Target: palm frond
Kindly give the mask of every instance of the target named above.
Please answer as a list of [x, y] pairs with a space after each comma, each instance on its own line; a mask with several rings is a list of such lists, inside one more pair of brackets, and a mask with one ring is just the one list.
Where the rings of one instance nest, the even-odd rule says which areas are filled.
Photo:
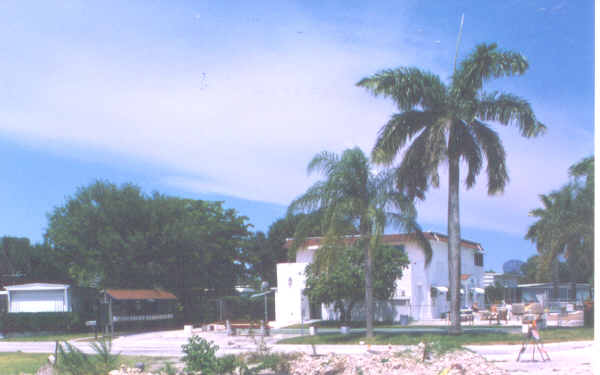
[[392, 115], [392, 117], [379, 131], [372, 154], [372, 158], [375, 163], [382, 164], [391, 164], [400, 149], [401, 149], [415, 136], [427, 126], [432, 124], [438, 121], [438, 114], [430, 111], [420, 111], [412, 110], [397, 114]]
[[476, 183], [476, 178], [480, 173], [482, 165], [482, 156], [480, 146], [476, 136], [472, 133], [470, 128], [462, 121], [457, 120], [453, 122], [449, 138], [449, 154], [455, 153], [460, 157], [464, 158], [467, 163], [468, 171], [466, 179], [466, 187], [470, 188]]
[[485, 124], [475, 119], [470, 125], [471, 130], [476, 137], [479, 144], [485, 156], [487, 165], [488, 185], [488, 194], [492, 195], [504, 191], [505, 186], [509, 182], [509, 178], [506, 166], [506, 154], [500, 138], [497, 133]]
[[310, 174], [316, 172], [321, 172], [326, 175], [331, 173], [336, 164], [339, 160], [339, 157], [334, 153], [323, 151], [313, 157], [313, 159], [309, 163], [307, 169], [307, 173]]
[[477, 45], [475, 50], [466, 58], [462, 61], [459, 67], [453, 76], [452, 88], [454, 96], [462, 98], [473, 98], [477, 92], [482, 88], [484, 82], [494, 78], [499, 78], [505, 76], [522, 75], [528, 68], [528, 62], [521, 54], [511, 51], [503, 51], [498, 49], [496, 43], [488, 44], [484, 44]]
[[288, 215], [290, 215], [301, 212], [303, 213], [315, 211], [319, 207], [323, 206], [327, 198], [326, 183], [320, 181], [311, 186], [304, 194], [297, 198], [289, 205], [288, 210]]
[[594, 157], [593, 155], [583, 159], [569, 168], [569, 175], [576, 178], [583, 176], [594, 176]]
[[512, 94], [500, 93], [495, 92], [490, 94], [484, 94], [477, 104], [477, 109], [476, 116], [484, 121], [495, 121], [505, 125], [517, 125], [523, 137], [533, 137], [543, 134], [546, 130], [546, 126], [537, 120], [531, 106], [527, 101]]
[[395, 170], [396, 182], [399, 189], [411, 199], [415, 198], [424, 199], [425, 192], [431, 184], [435, 187], [439, 186], [439, 179], [438, 168], [440, 163], [447, 159], [447, 147], [446, 143], [445, 130], [443, 126], [430, 126], [417, 136], [407, 150], [399, 167]]
[[374, 96], [381, 95], [392, 98], [401, 110], [407, 111], [419, 106], [425, 109], [438, 108], [444, 104], [446, 96], [446, 88], [438, 76], [413, 67], [402, 67], [400, 68], [383, 70], [371, 76], [362, 79], [355, 85], [368, 89]]

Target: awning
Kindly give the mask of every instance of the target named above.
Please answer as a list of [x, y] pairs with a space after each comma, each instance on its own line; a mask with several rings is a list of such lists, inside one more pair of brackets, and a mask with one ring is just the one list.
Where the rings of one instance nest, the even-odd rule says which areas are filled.
[[267, 291], [259, 293], [253, 294], [250, 296], [250, 298], [254, 298], [263, 296], [268, 294], [274, 292], [274, 290], [267, 290]]
[[480, 294], [485, 294], [485, 290], [481, 288], [473, 288], [473, 291]]
[[140, 289], [136, 290], [130, 289], [107, 289], [106, 293], [116, 300], [177, 300], [176, 296], [171, 293], [161, 290], [156, 290]]
[[432, 287], [436, 289], [440, 292], [444, 292], [444, 293], [448, 292], [448, 287], [444, 286], [434, 286]]

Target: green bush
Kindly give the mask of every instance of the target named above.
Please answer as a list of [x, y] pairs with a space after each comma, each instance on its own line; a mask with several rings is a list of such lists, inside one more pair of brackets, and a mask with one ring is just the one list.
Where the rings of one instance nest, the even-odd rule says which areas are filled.
[[85, 323], [80, 317], [78, 313], [70, 312], [43, 312], [39, 313], [11, 313], [0, 315], [0, 331], [5, 333], [14, 332], [29, 332], [52, 331], [77, 331], [85, 329]]
[[182, 359], [185, 364], [185, 371], [192, 372], [200, 371], [204, 375], [217, 375], [233, 373], [236, 369], [240, 369], [239, 373], [246, 373], [247, 369], [243, 361], [238, 360], [237, 356], [231, 355], [227, 355], [220, 358], [216, 358], [216, 353], [219, 347], [199, 336], [195, 335], [188, 339], [188, 344], [182, 345], [182, 349], [185, 355]]
[[182, 359], [185, 362], [185, 371], [200, 371], [204, 374], [217, 374], [218, 367], [218, 361], [216, 355], [216, 353], [219, 348], [218, 346], [196, 335], [195, 335], [188, 339], [188, 344], [182, 345], [182, 349], [185, 355]]
[[119, 355], [111, 354], [112, 344], [110, 340], [99, 340], [91, 344], [91, 346], [97, 355], [89, 355], [84, 353], [74, 346], [67, 342], [61, 344], [57, 343], [56, 352], [56, 359], [55, 370], [60, 375], [104, 375], [118, 367]]

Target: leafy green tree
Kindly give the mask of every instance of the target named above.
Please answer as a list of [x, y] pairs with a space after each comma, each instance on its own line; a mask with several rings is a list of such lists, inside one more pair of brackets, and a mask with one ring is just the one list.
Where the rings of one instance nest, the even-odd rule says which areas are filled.
[[402, 155], [401, 160], [394, 170], [397, 186], [410, 197], [424, 198], [429, 186], [439, 187], [439, 170], [442, 164], [448, 164], [448, 223], [449, 249], [448, 256], [449, 270], [451, 334], [461, 334], [459, 309], [460, 305], [460, 228], [459, 207], [460, 171], [461, 161], [467, 167], [466, 188], [473, 187], [485, 161], [488, 180], [488, 194], [501, 193], [509, 179], [506, 167], [505, 151], [499, 136], [486, 121], [490, 121], [504, 125], [516, 125], [523, 137], [534, 137], [544, 132], [545, 126], [537, 120], [533, 111], [527, 101], [513, 94], [494, 92], [484, 93], [484, 84], [491, 79], [523, 74], [528, 68], [527, 60], [519, 54], [511, 51], [501, 51], [495, 43], [479, 45], [460, 64], [453, 74], [450, 84], [446, 85], [438, 76], [414, 67], [406, 67], [384, 70], [361, 80], [356, 84], [374, 94], [389, 97], [397, 104], [399, 111], [380, 130], [371, 156], [376, 164], [392, 165], [398, 156]]
[[[365, 281], [364, 272], [365, 255], [362, 246], [359, 241], [351, 245], [331, 244], [332, 248], [328, 251], [318, 252], [316, 261], [306, 267], [306, 286], [305, 293], [312, 303], [333, 304], [335, 309], [340, 313], [340, 321], [345, 322], [350, 320], [352, 310], [357, 302], [364, 300]], [[379, 244], [373, 249], [374, 257], [373, 267], [378, 271], [373, 274], [373, 295], [379, 300], [386, 300], [392, 297], [395, 290], [395, 280], [402, 278], [403, 270], [408, 266], [409, 262], [407, 255], [401, 250], [385, 244]], [[327, 260], [318, 259], [327, 254], [334, 254], [332, 258]]]
[[[325, 152], [317, 154], [308, 165], [308, 173], [317, 172], [324, 174], [324, 180], [316, 182], [302, 195], [293, 201], [288, 209], [289, 213], [302, 212], [310, 213], [307, 219], [320, 221], [326, 242], [339, 240], [343, 235], [349, 234], [347, 225], [352, 224], [352, 231], [359, 233], [365, 256], [365, 297], [367, 337], [373, 337], [373, 318], [374, 312], [373, 287], [373, 251], [387, 224], [391, 224], [411, 232], [415, 232], [418, 240], [426, 255], [427, 264], [431, 259], [431, 248], [429, 243], [424, 237], [416, 221], [416, 211], [411, 201], [394, 189], [389, 175], [385, 172], [374, 174], [369, 160], [359, 148], [344, 150], [341, 155]], [[323, 247], [324, 252], [328, 247]]]
[[240, 250], [240, 258], [245, 266], [245, 272], [239, 276], [243, 279], [239, 282], [252, 284], [258, 286], [264, 279], [274, 286], [276, 285], [276, 264], [290, 260], [295, 261], [295, 248], [292, 246], [286, 246], [287, 239], [293, 238], [297, 233], [301, 233], [306, 236], [317, 236], [321, 235], [321, 228], [318, 221], [308, 219], [306, 214], [297, 214], [295, 215], [288, 215], [273, 222], [269, 228], [267, 234], [260, 231], [250, 234], [244, 241]]
[[493, 285], [488, 285], [485, 289], [485, 295], [488, 303], [490, 304], [497, 303], [505, 299], [506, 293], [506, 289], [500, 282], [496, 281]]
[[2, 266], [0, 266], [0, 283], [3, 279], [5, 283], [37, 281], [69, 281], [70, 277], [66, 271], [63, 263], [59, 257], [52, 250], [52, 249], [44, 244], [38, 244], [32, 245], [29, 239], [24, 237], [20, 238], [16, 237], [5, 236], [0, 239], [0, 262], [2, 262]]
[[238, 216], [235, 210], [224, 210], [221, 203], [170, 197], [156, 193], [147, 197], [136, 185], [126, 184], [119, 187], [108, 182], [98, 181], [81, 189], [62, 206], [58, 207], [50, 214], [46, 238], [51, 250], [62, 258], [69, 273], [78, 284], [86, 286], [125, 288], [163, 288], [175, 292], [184, 309], [184, 315], [188, 320], [193, 318], [192, 306], [195, 295], [209, 291], [214, 295], [231, 295], [241, 265], [237, 262], [240, 243], [247, 234], [246, 217]]
[[[543, 283], [552, 281], [552, 277], [553, 275], [544, 268], [541, 263], [542, 262], [541, 255], [533, 255], [527, 259], [527, 260], [521, 267], [521, 275], [519, 278], [519, 283], [523, 284], [534, 283]], [[571, 277], [570, 271], [567, 262], [558, 261], [558, 282], [566, 282], [570, 281]], [[577, 282], [585, 282], [585, 279], [580, 276], [577, 280]]]

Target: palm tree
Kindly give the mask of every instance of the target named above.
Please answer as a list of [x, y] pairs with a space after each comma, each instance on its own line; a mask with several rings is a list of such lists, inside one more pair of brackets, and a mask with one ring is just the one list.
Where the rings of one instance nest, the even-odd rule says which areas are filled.
[[564, 254], [567, 245], [568, 231], [564, 227], [568, 224], [566, 218], [572, 205], [571, 190], [567, 187], [547, 195], [543, 194], [539, 196], [543, 206], [544, 207], [535, 209], [529, 212], [529, 216], [537, 218], [536, 222], [530, 226], [525, 237], [536, 244], [537, 250], [541, 257], [537, 272], [538, 279], [542, 279], [544, 274], [550, 274], [553, 285], [552, 292], [552, 299], [558, 299], [559, 265], [558, 254]]
[[490, 195], [502, 192], [509, 179], [506, 168], [505, 151], [499, 136], [485, 121], [491, 121], [505, 125], [516, 125], [524, 138], [540, 135], [546, 128], [536, 118], [528, 102], [512, 94], [495, 92], [487, 93], [483, 91], [483, 84], [493, 78], [523, 74], [529, 68], [526, 59], [518, 53], [499, 50], [496, 44], [481, 44], [463, 61], [453, 75], [449, 85], [444, 84], [437, 75], [412, 67], [383, 70], [358, 82], [357, 86], [364, 87], [373, 94], [392, 98], [400, 110], [380, 129], [372, 154], [375, 163], [389, 165], [404, 151], [401, 162], [393, 168], [397, 185], [409, 198], [416, 197], [424, 200], [426, 190], [431, 186], [439, 187], [439, 168], [443, 163], [448, 162], [449, 192], [448, 196], [449, 280], [451, 297], [450, 310], [451, 322], [450, 333], [457, 334], [461, 333], [459, 313], [460, 257], [459, 183], [461, 160], [467, 166], [466, 187], [471, 189], [480, 173], [485, 158], [487, 162], [488, 191]]
[[[525, 237], [535, 243], [538, 251], [542, 255], [539, 273], [551, 272], [553, 281], [553, 298], [558, 298], [558, 255], [566, 256], [571, 284], [570, 294], [573, 299], [576, 294], [576, 282], [593, 275], [593, 255], [594, 233], [593, 223], [594, 217], [594, 157], [589, 157], [572, 166], [568, 171], [573, 180], [558, 190], [546, 195], [540, 195], [543, 207], [532, 210], [529, 215], [538, 218], [536, 222], [530, 226]], [[579, 181], [579, 177], [584, 177], [584, 181]]]
[[322, 231], [325, 235], [325, 241], [338, 240], [347, 233], [349, 222], [354, 226], [354, 231], [360, 235], [361, 242], [364, 246], [365, 258], [365, 294], [367, 337], [373, 337], [373, 318], [374, 314], [372, 273], [373, 269], [373, 250], [386, 225], [390, 224], [416, 234], [417, 239], [426, 254], [426, 265], [431, 261], [432, 249], [416, 222], [416, 211], [411, 201], [401, 193], [393, 189], [393, 181], [385, 171], [374, 175], [370, 161], [359, 148], [346, 149], [341, 155], [328, 152], [322, 152], [316, 155], [308, 165], [308, 174], [318, 172], [324, 175], [325, 179], [314, 184], [302, 195], [292, 202], [288, 210], [289, 213], [302, 212], [310, 213], [307, 218], [320, 218], [322, 225]]

